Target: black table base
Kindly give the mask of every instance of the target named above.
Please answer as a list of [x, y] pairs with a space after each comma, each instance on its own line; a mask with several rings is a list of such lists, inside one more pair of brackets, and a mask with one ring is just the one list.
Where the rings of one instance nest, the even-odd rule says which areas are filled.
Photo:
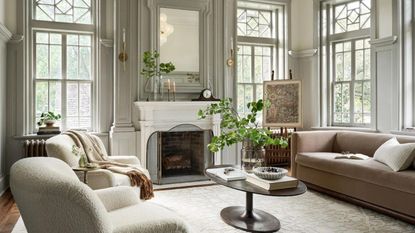
[[229, 207], [225, 208], [221, 211], [221, 216], [223, 221], [229, 225], [242, 230], [250, 232], [277, 232], [280, 228], [280, 223], [278, 219], [272, 215], [264, 211], [256, 209], [253, 209], [253, 193], [247, 191], [246, 196], [246, 207], [234, 206]]

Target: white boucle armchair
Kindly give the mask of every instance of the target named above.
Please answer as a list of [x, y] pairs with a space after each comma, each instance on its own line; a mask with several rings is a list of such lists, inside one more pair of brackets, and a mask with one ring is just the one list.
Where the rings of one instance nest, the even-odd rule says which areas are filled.
[[[46, 150], [49, 157], [57, 158], [67, 163], [70, 167], [74, 167], [78, 166], [79, 157], [75, 156], [72, 152], [72, 148], [75, 143], [70, 136], [62, 134], [51, 138], [46, 141]], [[111, 171], [103, 169], [99, 169], [99, 170], [87, 172], [87, 176], [88, 184], [92, 189], [99, 189], [118, 186], [129, 186], [131, 185], [129, 177], [125, 175], [111, 172]], [[121, 163], [130, 164], [136, 166], [141, 166], [139, 159], [135, 156], [120, 156], [109, 156], [112, 161], [116, 161]], [[102, 151], [106, 151], [105, 147], [100, 139], [97, 136], [93, 135], [91, 136], [98, 138], [99, 145]], [[143, 169], [148, 177], [150, 177], [147, 170]], [[139, 188], [135, 190], [139, 193]]]
[[92, 189], [80, 181], [70, 167], [62, 161], [55, 158], [39, 158], [28, 158], [20, 160], [13, 165], [11, 169], [10, 185], [13, 196], [16, 202], [26, 227], [29, 233], [136, 233], [185, 233], [190, 232], [187, 224], [173, 212], [159, 205], [146, 201], [141, 201], [132, 187], [115, 187], [93, 191]]

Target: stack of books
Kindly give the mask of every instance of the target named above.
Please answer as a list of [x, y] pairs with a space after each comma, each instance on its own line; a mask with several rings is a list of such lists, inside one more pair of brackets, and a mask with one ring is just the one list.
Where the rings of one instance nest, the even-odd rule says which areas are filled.
[[288, 176], [284, 176], [283, 178], [276, 180], [268, 180], [262, 179], [253, 174], [247, 174], [247, 176], [246, 181], [257, 186], [267, 190], [276, 190], [283, 189], [294, 188], [298, 186], [298, 179]]
[[56, 134], [60, 134], [61, 132], [59, 127], [57, 126], [46, 126], [44, 127], [39, 127], [39, 129], [37, 133], [37, 135], [43, 135]]
[[242, 170], [235, 168], [229, 167], [226, 167], [222, 168], [217, 168], [207, 169], [207, 172], [216, 176], [226, 181], [232, 181], [241, 180], [245, 180], [246, 178], [246, 174]]

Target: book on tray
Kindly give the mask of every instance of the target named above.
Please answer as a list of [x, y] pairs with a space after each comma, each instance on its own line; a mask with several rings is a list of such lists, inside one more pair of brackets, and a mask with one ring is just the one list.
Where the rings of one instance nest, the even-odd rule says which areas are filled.
[[207, 172], [216, 176], [226, 181], [245, 180], [246, 178], [246, 173], [239, 169], [231, 167], [225, 167], [221, 168], [214, 168], [205, 170], [207, 171]]
[[281, 189], [294, 188], [298, 186], [298, 179], [289, 176], [285, 176], [280, 179], [276, 180], [268, 180], [262, 179], [257, 176], [254, 174], [247, 174], [247, 179], [246, 177], [247, 182], [248, 182], [255, 185], [267, 190], [277, 190]]

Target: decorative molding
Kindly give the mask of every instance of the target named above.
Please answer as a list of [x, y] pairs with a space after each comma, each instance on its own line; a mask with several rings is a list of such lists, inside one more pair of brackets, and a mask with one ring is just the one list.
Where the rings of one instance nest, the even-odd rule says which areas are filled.
[[296, 51], [292, 50], [288, 51], [288, 53], [291, 57], [296, 58], [312, 57], [313, 56], [317, 53], [317, 49], [311, 49], [307, 50], [302, 50]]
[[1, 23], [0, 24], [0, 39], [6, 42], [7, 42], [12, 38], [13, 34], [8, 30], [6, 26]]
[[16, 44], [17, 44], [21, 42], [23, 42], [24, 38], [24, 35], [20, 34], [13, 34], [10, 40], [9, 39], [9, 43]]
[[388, 46], [395, 44], [398, 38], [397, 36], [389, 36], [391, 37], [387, 37], [379, 39], [373, 39], [368, 42], [373, 46], [377, 47]]
[[100, 43], [104, 46], [108, 48], [110, 48], [114, 47], [114, 41], [110, 39], [100, 39]]

